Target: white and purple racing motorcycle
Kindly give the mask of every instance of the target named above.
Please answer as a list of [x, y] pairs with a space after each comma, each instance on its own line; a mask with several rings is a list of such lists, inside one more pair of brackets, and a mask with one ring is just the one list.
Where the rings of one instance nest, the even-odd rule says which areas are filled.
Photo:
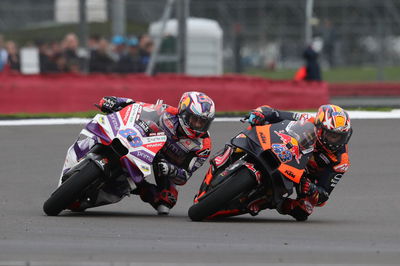
[[117, 202], [129, 194], [135, 187], [135, 183], [139, 183], [152, 172], [152, 163], [156, 155], [166, 142], [167, 138], [163, 131], [157, 125], [159, 117], [158, 110], [162, 103], [158, 101], [155, 105], [140, 103], [131, 104], [120, 111], [106, 115], [97, 114], [85, 127], [81, 132], [79, 138], [69, 150], [58, 187], [44, 203], [43, 210], [48, 216], [55, 216], [65, 209], [69, 209], [73, 211], [81, 211], [90, 208]]

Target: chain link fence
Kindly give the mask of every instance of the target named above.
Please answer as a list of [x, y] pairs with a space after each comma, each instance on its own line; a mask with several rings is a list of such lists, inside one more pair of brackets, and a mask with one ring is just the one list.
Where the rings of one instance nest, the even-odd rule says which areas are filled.
[[[301, 54], [305, 47], [305, 12], [306, 0], [190, 0], [190, 16], [210, 18], [218, 21], [223, 29], [224, 33], [224, 54], [226, 71], [233, 71], [235, 52], [240, 51], [242, 64], [246, 68], [264, 68], [269, 67], [296, 68], [302, 64]], [[313, 20], [313, 46], [321, 52], [321, 62], [323, 66], [392, 66], [398, 64], [400, 57], [400, 0], [319, 0], [314, 2]], [[0, 5], [0, 34], [25, 29], [33, 29], [51, 25], [59, 25], [55, 19], [56, 0], [38, 0], [34, 1], [26, 0], [1, 0]], [[147, 24], [157, 20], [161, 17], [166, 1], [156, 0], [126, 0], [126, 17], [129, 23]], [[110, 4], [112, 0], [104, 0], [106, 4], [108, 19], [110, 19]], [[87, 0], [92, 2], [92, 8], [96, 8], [95, 0]], [[136, 32], [126, 32], [131, 35]]]

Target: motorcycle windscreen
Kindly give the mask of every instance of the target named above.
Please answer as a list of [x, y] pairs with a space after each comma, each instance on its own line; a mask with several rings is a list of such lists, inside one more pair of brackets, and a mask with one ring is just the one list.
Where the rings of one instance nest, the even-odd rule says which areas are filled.
[[[270, 130], [271, 151], [274, 153], [281, 163], [277, 169], [288, 179], [296, 183], [299, 183], [307, 163], [311, 155], [310, 148], [314, 142], [315, 134], [313, 128], [307, 124], [308, 125], [301, 125], [301, 122], [287, 121], [271, 125]], [[305, 146], [305, 138], [310, 138]]]

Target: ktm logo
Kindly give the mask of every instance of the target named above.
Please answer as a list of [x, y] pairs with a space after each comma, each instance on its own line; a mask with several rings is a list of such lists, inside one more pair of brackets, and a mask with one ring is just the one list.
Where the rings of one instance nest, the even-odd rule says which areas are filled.
[[293, 172], [289, 170], [285, 170], [285, 174], [286, 174], [291, 177], [294, 178], [296, 177], [294, 173]]
[[260, 132], [259, 135], [261, 139], [262, 143], [267, 143], [267, 139], [263, 132]]

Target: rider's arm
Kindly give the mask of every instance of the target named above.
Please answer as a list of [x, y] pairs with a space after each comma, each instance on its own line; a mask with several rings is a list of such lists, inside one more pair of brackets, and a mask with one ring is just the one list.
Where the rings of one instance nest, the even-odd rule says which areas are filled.
[[101, 111], [108, 114], [111, 113], [119, 111], [125, 107], [136, 102], [129, 98], [118, 97], [112, 96], [104, 96], [100, 101], [98, 105], [96, 105]]
[[158, 162], [157, 165], [157, 171], [159, 175], [166, 176], [175, 184], [180, 186], [185, 184], [196, 170], [206, 161], [206, 159], [198, 157], [193, 157], [190, 162], [190, 164], [189, 169], [182, 168], [163, 159]]
[[257, 108], [249, 112], [249, 123], [253, 125], [260, 125], [265, 123], [266, 122], [271, 123], [275, 123], [280, 122], [284, 120], [296, 120], [300, 119], [301, 115], [300, 113], [285, 111], [278, 110], [270, 107], [270, 106], [265, 105]]
[[176, 165], [171, 163], [164, 159], [160, 159], [156, 164], [157, 168], [156, 169], [157, 173], [155, 174], [167, 177], [175, 184], [178, 185], [184, 185], [190, 177], [191, 173], [185, 169], [177, 166]]
[[201, 145], [195, 151], [191, 152], [187, 155], [188, 159], [185, 168], [175, 165], [165, 160], [161, 160], [158, 164], [158, 173], [169, 177], [174, 184], [179, 185], [184, 185], [198, 168], [200, 168], [209, 157], [211, 149], [211, 141], [209, 137], [201, 138]]
[[321, 172], [318, 173], [318, 177], [316, 178], [317, 182], [315, 182], [318, 199], [316, 206], [323, 206], [328, 199], [333, 190], [342, 177], [349, 168], [350, 164], [347, 151], [339, 156], [338, 162], [331, 167], [328, 167]]

